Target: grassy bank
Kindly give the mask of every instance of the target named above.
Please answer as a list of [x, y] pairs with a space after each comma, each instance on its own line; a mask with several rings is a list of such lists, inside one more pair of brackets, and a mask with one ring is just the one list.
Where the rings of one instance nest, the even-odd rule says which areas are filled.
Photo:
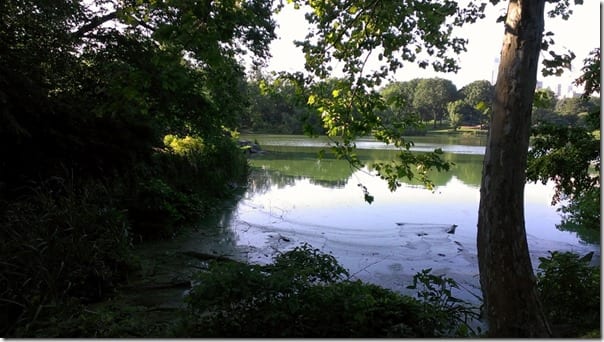
[[0, 241], [1, 273], [0, 304], [1, 336], [28, 337], [36, 336], [58, 318], [69, 321], [82, 305], [90, 305], [110, 298], [118, 287], [140, 268], [140, 261], [133, 252], [133, 247], [143, 242], [158, 239], [170, 239], [179, 234], [182, 229], [215, 212], [222, 201], [232, 195], [238, 184], [243, 184], [247, 176], [247, 160], [233, 140], [224, 140], [181, 149], [167, 146], [155, 150], [147, 161], [138, 161], [125, 171], [116, 170], [104, 177], [84, 177], [69, 173], [50, 176], [41, 181], [30, 179], [22, 184], [12, 183], [0, 199]]
[[430, 130], [427, 131], [427, 135], [440, 135], [444, 134], [449, 135], [476, 136], [486, 136], [489, 130], [463, 126], [456, 129], [452, 128], [445, 128]]

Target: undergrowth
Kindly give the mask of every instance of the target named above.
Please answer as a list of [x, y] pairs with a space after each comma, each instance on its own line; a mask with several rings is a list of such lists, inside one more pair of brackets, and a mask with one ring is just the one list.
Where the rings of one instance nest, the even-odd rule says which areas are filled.
[[540, 258], [539, 270], [537, 274], [537, 285], [545, 313], [554, 331], [555, 337], [579, 337], [583, 336], [600, 337], [600, 289], [600, 267], [590, 266], [593, 252], [581, 257], [577, 253], [567, 252], [555, 252], [550, 252], [550, 256]]
[[182, 154], [166, 149], [156, 149], [153, 158], [147, 162], [139, 162], [129, 170], [119, 173], [108, 172], [106, 178], [75, 176], [71, 171], [62, 176], [51, 176], [42, 181], [30, 180], [20, 186], [11, 183], [10, 191], [3, 192], [0, 181], [0, 279], [0, 336], [27, 337], [37, 335], [53, 319], [63, 319], [67, 322], [81, 316], [62, 309], [106, 300], [139, 264], [132, 254], [132, 245], [150, 239], [174, 237], [183, 228], [212, 213], [222, 200], [233, 194], [237, 182], [241, 183], [246, 179], [248, 166], [243, 153], [230, 138], [210, 144], [190, 145], [195, 149]]
[[[462, 302], [449, 295], [438, 302], [432, 300], [431, 293], [418, 299], [400, 294], [374, 285], [348, 279], [348, 272], [338, 264], [335, 258], [307, 245], [303, 245], [277, 257], [274, 263], [266, 266], [235, 263], [213, 263], [208, 272], [201, 272], [196, 279], [197, 284], [191, 291], [187, 299], [188, 311], [182, 327], [183, 335], [191, 337], [253, 337], [274, 338], [297, 337], [410, 337], [469, 336], [473, 333], [461, 311], [447, 309]], [[417, 282], [432, 288], [433, 282], [446, 279], [436, 276], [417, 278]], [[445, 309], [448, 315], [433, 315]], [[463, 313], [472, 312], [468, 305]], [[448, 285], [455, 285], [449, 280], [444, 280]]]
[[131, 265], [129, 225], [124, 211], [116, 209], [107, 188], [98, 183], [91, 183], [83, 185], [70, 184], [58, 185], [46, 182], [32, 189], [33, 194], [25, 199], [2, 203], [0, 248], [2, 257], [0, 277], [0, 313], [2, 324], [2, 337], [16, 330], [16, 335], [28, 336], [30, 327], [46, 316], [48, 310], [56, 306], [63, 305], [66, 298], [73, 298], [85, 303], [100, 300], [112, 291], [116, 283], [123, 279]]

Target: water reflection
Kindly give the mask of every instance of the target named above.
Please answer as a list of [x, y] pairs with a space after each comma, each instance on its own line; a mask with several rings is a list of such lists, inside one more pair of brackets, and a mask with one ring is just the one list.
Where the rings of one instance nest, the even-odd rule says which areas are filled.
[[[384, 181], [372, 175], [369, 167], [359, 170], [352, 169], [347, 162], [336, 159], [327, 152], [321, 160], [317, 159], [319, 151], [326, 143], [302, 137], [280, 142], [281, 137], [271, 137], [273, 144], [258, 139], [266, 153], [257, 155], [250, 159], [252, 170], [248, 190], [231, 215], [222, 219], [220, 226], [228, 226], [232, 233], [221, 243], [237, 250], [245, 250], [249, 262], [268, 263], [276, 253], [292, 248], [303, 241], [334, 255], [357, 278], [403, 292], [414, 274], [424, 268], [429, 268], [452, 277], [471, 291], [479, 289], [476, 253], [476, 227], [483, 156], [478, 152], [482, 147], [476, 141], [463, 143], [445, 138], [452, 144], [442, 149], [452, 151], [443, 155], [444, 159], [455, 164], [449, 172], [434, 172], [429, 175], [437, 186], [435, 191], [428, 191], [416, 183], [408, 182], [395, 192], [390, 192]], [[538, 264], [538, 257], [547, 256], [552, 250], [573, 251], [582, 254], [592, 251], [599, 255], [599, 246], [582, 244], [575, 234], [555, 229], [561, 218], [550, 204], [554, 186], [528, 183], [525, 188], [525, 219], [529, 246], [534, 267]], [[368, 163], [390, 160], [396, 156], [396, 150], [365, 148], [357, 151], [360, 158]], [[370, 205], [363, 200], [363, 194], [357, 183], [365, 184], [376, 200]], [[425, 140], [420, 142], [425, 146], [442, 147], [439, 142]], [[454, 234], [447, 234], [441, 227], [458, 226]], [[358, 146], [373, 146], [371, 141], [359, 141]], [[470, 301], [472, 296], [468, 292], [460, 295]]]
[[[263, 191], [256, 183], [262, 181], [264, 186], [273, 186], [281, 187], [293, 185], [295, 181], [307, 178], [313, 184], [319, 185], [330, 188], [343, 188], [351, 178], [355, 170], [345, 161], [335, 159], [333, 154], [326, 152], [322, 159], [318, 159], [320, 147], [296, 146], [269, 146], [265, 147], [265, 153], [255, 156], [250, 162], [256, 175], [252, 179], [252, 191]], [[483, 156], [479, 154], [465, 154], [443, 153], [443, 159], [454, 164], [449, 172], [441, 172], [433, 171], [428, 174], [436, 186], [444, 186], [455, 178], [467, 185], [478, 188], [480, 186], [482, 162]], [[371, 164], [377, 162], [386, 162], [396, 158], [396, 151], [380, 149], [359, 149], [356, 154], [369, 166], [367, 170], [371, 171]], [[421, 185], [421, 182], [404, 180], [409, 185]], [[265, 181], [259, 179], [263, 177], [270, 177], [270, 184]]]
[[576, 233], [579, 238], [581, 243], [588, 244], [599, 245], [601, 237], [600, 231], [587, 227], [582, 226], [569, 221], [564, 220], [561, 224], [556, 225], [558, 230], [567, 232]]

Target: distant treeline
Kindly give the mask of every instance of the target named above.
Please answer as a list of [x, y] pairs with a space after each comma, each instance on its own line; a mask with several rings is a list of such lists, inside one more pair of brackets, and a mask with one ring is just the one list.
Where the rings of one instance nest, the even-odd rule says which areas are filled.
[[[412, 129], [408, 128], [407, 134], [425, 134], [427, 129], [445, 126], [452, 128], [463, 126], [479, 126], [485, 129], [488, 124], [493, 97], [494, 85], [485, 80], [477, 80], [459, 89], [450, 80], [439, 78], [417, 78], [412, 80], [387, 84], [378, 91], [383, 101], [383, 108], [375, 112], [384, 125], [391, 125], [401, 122], [419, 121], [420, 125]], [[319, 134], [324, 133], [320, 115], [307, 104], [306, 99], [293, 82], [273, 77], [261, 72], [257, 72], [248, 78], [247, 83], [249, 98], [249, 105], [242, 113], [239, 120], [239, 130], [260, 133], [293, 134], [302, 134], [309, 131]], [[550, 89], [539, 89], [536, 93], [536, 98], [533, 113], [533, 123], [544, 122], [566, 125], [585, 126], [585, 115], [599, 106], [599, 98], [584, 99], [580, 97], [566, 98], [558, 98]]]

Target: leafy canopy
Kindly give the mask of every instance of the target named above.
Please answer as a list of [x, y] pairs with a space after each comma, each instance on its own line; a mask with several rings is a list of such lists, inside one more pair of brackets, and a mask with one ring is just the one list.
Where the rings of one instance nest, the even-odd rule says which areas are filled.
[[[404, 3], [392, 1], [289, 1], [298, 7], [304, 6], [310, 9], [305, 17], [312, 26], [305, 40], [296, 44], [305, 52], [307, 76], [297, 75], [297, 79], [308, 90], [308, 103], [317, 110], [338, 155], [348, 160], [355, 167], [362, 167], [363, 163], [353, 153], [355, 137], [372, 135], [379, 140], [393, 145], [400, 149], [399, 162], [394, 161], [373, 167], [382, 178], [386, 179], [392, 191], [399, 185], [398, 179], [405, 177], [413, 178], [417, 172], [428, 187], [433, 186], [425, 174], [430, 169], [447, 170], [451, 165], [439, 159], [440, 151], [420, 156], [409, 151], [413, 143], [403, 138], [402, 133], [407, 125], [404, 121], [394, 125], [384, 125], [375, 112], [386, 108], [384, 100], [376, 89], [390, 74], [402, 67], [404, 62], [416, 62], [424, 68], [430, 65], [437, 71], [458, 71], [455, 55], [465, 50], [466, 40], [453, 35], [453, 27], [481, 19], [485, 4], [460, 7], [456, 1], [408, 1]], [[343, 75], [327, 92], [324, 81], [331, 77], [335, 67]], [[377, 59], [381, 66], [376, 70], [366, 70], [369, 59]]]
[[[399, 184], [397, 179], [419, 175], [430, 189], [432, 183], [425, 177], [425, 171], [434, 168], [438, 170], [448, 170], [450, 165], [442, 160], [438, 150], [419, 158], [408, 150], [414, 144], [401, 136], [409, 123], [404, 121], [396, 125], [385, 125], [375, 112], [385, 109], [387, 105], [376, 89], [392, 74], [403, 67], [405, 63], [416, 63], [423, 68], [430, 66], [436, 71], [456, 73], [459, 69], [456, 56], [466, 50], [467, 40], [454, 34], [454, 28], [472, 23], [484, 17], [485, 3], [471, 1], [463, 4], [451, 0], [429, 1], [425, 0], [399, 1], [370, 1], [348, 0], [333, 1], [311, 0], [288, 0], [297, 8], [307, 8], [306, 18], [311, 27], [304, 41], [296, 43], [305, 54], [307, 74], [289, 75], [307, 88], [308, 103], [316, 109], [321, 117], [329, 137], [333, 139], [333, 147], [342, 158], [349, 160], [354, 167], [362, 167], [363, 163], [354, 154], [355, 138], [366, 135], [373, 135], [376, 139], [393, 145], [401, 150], [399, 158], [375, 168], [380, 176], [388, 180], [390, 188], [394, 190]], [[545, 72], [556, 73], [575, 56], [571, 54], [557, 54], [552, 52], [552, 59], [548, 60]], [[560, 15], [564, 17], [570, 12], [568, 1], [560, 1], [549, 13], [553, 16]], [[343, 75], [329, 92], [325, 91], [324, 82], [335, 73]], [[554, 43], [552, 35], [548, 32], [542, 46], [547, 51]], [[442, 118], [446, 113], [446, 102], [440, 109], [442, 113], [432, 113], [436, 119]], [[379, 66], [372, 70], [368, 66], [370, 61]], [[494, 5], [500, 1], [491, 1]]]

